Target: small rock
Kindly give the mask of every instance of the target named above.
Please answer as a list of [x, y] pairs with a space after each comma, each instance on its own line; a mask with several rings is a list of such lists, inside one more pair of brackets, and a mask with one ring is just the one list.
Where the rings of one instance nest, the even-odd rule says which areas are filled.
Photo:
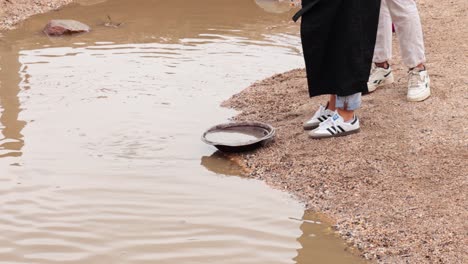
[[70, 34], [87, 32], [91, 31], [89, 26], [78, 21], [72, 20], [51, 20], [45, 27], [43, 31], [46, 34], [50, 36], [60, 36], [66, 34]]

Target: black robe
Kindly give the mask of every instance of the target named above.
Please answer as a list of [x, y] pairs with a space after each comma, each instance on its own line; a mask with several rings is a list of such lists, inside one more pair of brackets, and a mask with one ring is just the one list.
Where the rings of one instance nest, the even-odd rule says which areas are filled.
[[[346, 96], [361, 92], [366, 93], [375, 44], [379, 18], [380, 0], [320, 0], [315, 6], [302, 15], [301, 28], [301, 35], [310, 97], [325, 94], [336, 94], [340, 96]], [[304, 8], [316, 0], [303, 0], [302, 4]]]

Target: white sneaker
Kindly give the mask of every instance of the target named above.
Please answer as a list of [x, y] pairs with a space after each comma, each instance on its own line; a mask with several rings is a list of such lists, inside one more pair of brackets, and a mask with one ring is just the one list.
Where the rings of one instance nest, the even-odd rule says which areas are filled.
[[320, 123], [324, 122], [326, 120], [334, 114], [334, 111], [332, 111], [323, 106], [320, 106], [319, 108], [311, 118], [306, 122], [303, 125], [304, 130], [310, 130], [314, 129], [318, 127]]
[[309, 132], [309, 136], [312, 138], [317, 139], [335, 137], [344, 136], [356, 133], [360, 131], [359, 119], [355, 116], [353, 120], [349, 122], [345, 122], [343, 118], [336, 112], [335, 112], [333, 116], [328, 118], [326, 121], [321, 123], [319, 127]]
[[417, 102], [422, 101], [426, 99], [431, 95], [430, 86], [430, 79], [427, 70], [421, 70], [416, 68], [409, 71], [408, 76], [408, 87], [407, 100], [413, 102]]
[[371, 72], [368, 83], [368, 91], [371, 92], [375, 91], [378, 87], [386, 85], [391, 84], [394, 82], [394, 76], [392, 70], [390, 66], [386, 69], [381, 67], [376, 66], [373, 62]]

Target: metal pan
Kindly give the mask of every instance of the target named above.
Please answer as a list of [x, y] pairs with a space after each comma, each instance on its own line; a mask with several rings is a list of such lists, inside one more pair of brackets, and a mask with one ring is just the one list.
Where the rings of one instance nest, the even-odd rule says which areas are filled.
[[[270, 125], [259, 122], [231, 122], [233, 123], [220, 124], [209, 129], [202, 135], [202, 141], [217, 148], [223, 152], [241, 152], [253, 150], [263, 146], [272, 141], [275, 135], [275, 129]], [[216, 133], [238, 133], [241, 135], [245, 135], [250, 136], [245, 140], [240, 140], [235, 142], [218, 138], [216, 139], [211, 138], [210, 136]]]

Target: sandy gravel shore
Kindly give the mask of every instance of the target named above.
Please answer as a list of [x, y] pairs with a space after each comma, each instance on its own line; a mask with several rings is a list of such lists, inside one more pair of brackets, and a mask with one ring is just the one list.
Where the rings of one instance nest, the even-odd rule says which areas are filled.
[[467, 55], [468, 29], [468, 2], [464, 0], [443, 1], [425, 0], [419, 2], [425, 32], [429, 71], [432, 78], [433, 95], [429, 100], [419, 103], [406, 102], [406, 70], [399, 60], [394, 60], [397, 82], [364, 97], [363, 107], [359, 112], [362, 124], [362, 132], [349, 137], [321, 140], [310, 140], [302, 128], [302, 123], [313, 114], [319, 104], [326, 102], [326, 97], [308, 99], [305, 74], [302, 69], [280, 74], [254, 84], [226, 102], [225, 106], [232, 107], [242, 111], [237, 120], [258, 120], [271, 123], [279, 130], [275, 143], [254, 153], [242, 155], [241, 159], [251, 171], [251, 177], [262, 179], [273, 186], [291, 192], [307, 203], [310, 209], [326, 213], [336, 220], [336, 226], [338, 233], [353, 245], [360, 249], [364, 257], [382, 263], [468, 263], [468, 205], [467, 201], [468, 159], [467, 120], [468, 78]]
[[54, 10], [62, 6], [72, 2], [74, 0], [0, 0], [0, 31], [13, 28], [17, 23], [27, 18], [32, 15], [46, 12], [52, 10]]

